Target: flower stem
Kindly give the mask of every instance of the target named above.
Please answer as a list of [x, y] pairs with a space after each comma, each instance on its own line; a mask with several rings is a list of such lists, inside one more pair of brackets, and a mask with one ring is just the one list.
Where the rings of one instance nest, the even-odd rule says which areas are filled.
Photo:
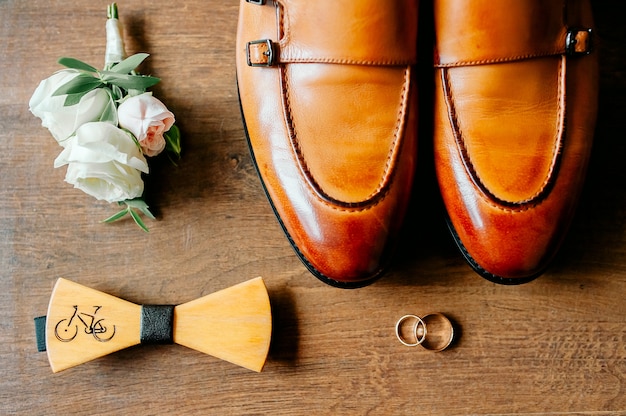
[[122, 28], [118, 18], [119, 17], [117, 5], [115, 2], [107, 6], [107, 14], [108, 18], [106, 22], [106, 39], [105, 62], [105, 70], [109, 70], [113, 65], [122, 61], [125, 57], [125, 50], [123, 41]]
[[117, 3], [113, 3], [107, 6], [107, 18], [110, 19], [117, 19], [119, 18], [118, 13]]

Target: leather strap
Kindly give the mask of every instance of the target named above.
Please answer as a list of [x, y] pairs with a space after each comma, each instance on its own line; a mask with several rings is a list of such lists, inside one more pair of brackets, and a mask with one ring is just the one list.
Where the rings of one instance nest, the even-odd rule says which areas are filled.
[[584, 28], [568, 28], [565, 21], [567, 13], [565, 1], [505, 0], [435, 0], [435, 19], [437, 43], [435, 67], [452, 67], [511, 61], [536, 57], [567, 54], [574, 55], [590, 53], [592, 45], [591, 30]]
[[[337, 0], [327, 1], [279, 0], [277, 17], [281, 39], [252, 40], [248, 45], [248, 63], [252, 66], [265, 66], [281, 63], [332, 63], [374, 65], [410, 65], [416, 63], [417, 45], [417, 5], [415, 0], [389, 0], [385, 2], [378, 0]], [[253, 4], [244, 4], [243, 7], [260, 7]], [[269, 3], [261, 7], [273, 7]]]
[[143, 344], [173, 344], [173, 331], [174, 305], [141, 305], [141, 312], [140, 341]]
[[47, 321], [46, 316], [41, 316], [34, 318], [35, 327], [36, 343], [38, 352], [46, 352], [46, 342], [45, 337], [46, 323]]

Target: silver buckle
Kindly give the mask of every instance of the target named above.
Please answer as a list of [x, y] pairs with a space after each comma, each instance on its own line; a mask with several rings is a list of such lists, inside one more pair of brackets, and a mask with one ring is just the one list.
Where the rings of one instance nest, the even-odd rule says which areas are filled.
[[[592, 52], [593, 46], [593, 34], [592, 29], [588, 29], [570, 28], [567, 32], [565, 42], [565, 51], [568, 56], [575, 56], [588, 55]], [[583, 45], [579, 45], [579, 40], [584, 40], [585, 44]]]
[[[246, 47], [247, 60], [247, 64], [252, 67], [272, 67], [275, 63], [275, 50], [273, 42], [269, 39], [263, 39], [247, 42]], [[264, 60], [259, 62], [255, 61], [253, 62], [251, 58], [251, 48], [256, 45], [265, 45], [265, 50], [261, 53], [265, 58]]]

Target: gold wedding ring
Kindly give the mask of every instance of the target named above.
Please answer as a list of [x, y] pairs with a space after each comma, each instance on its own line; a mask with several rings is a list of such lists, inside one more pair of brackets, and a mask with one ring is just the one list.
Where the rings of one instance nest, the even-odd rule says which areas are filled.
[[[398, 320], [395, 330], [398, 340], [405, 346], [413, 347], [421, 344], [426, 339], [426, 327], [424, 321], [418, 315], [405, 315]], [[411, 328], [407, 332], [407, 326]], [[412, 339], [408, 339], [408, 336], [412, 336]]]
[[415, 315], [406, 315], [400, 318], [396, 324], [396, 335], [399, 341], [405, 346], [414, 347], [419, 345], [425, 349], [432, 351], [442, 351], [448, 347], [452, 342], [454, 338], [454, 329], [451, 321], [444, 315], [440, 313], [430, 313], [422, 317]]

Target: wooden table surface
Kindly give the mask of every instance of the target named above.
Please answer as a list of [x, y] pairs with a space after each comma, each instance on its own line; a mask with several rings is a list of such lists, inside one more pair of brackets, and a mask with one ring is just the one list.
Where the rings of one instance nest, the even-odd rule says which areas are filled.
[[[428, 117], [428, 76], [423, 77], [422, 124], [418, 173], [413, 202], [393, 268], [376, 284], [357, 290], [339, 290], [320, 283], [299, 262], [274, 217], [251, 162], [239, 112], [233, 60], [239, 1], [191, 0], [176, 2], [133, 0], [119, 3], [128, 53], [152, 53], [142, 71], [163, 79], [153, 92], [176, 114], [183, 136], [184, 154], [177, 168], [164, 161], [153, 164], [146, 190], [158, 220], [147, 220], [149, 235], [128, 221], [107, 225], [98, 222], [115, 211], [116, 206], [99, 202], [64, 182], [65, 168], [54, 169], [52, 163], [61, 148], [28, 110], [28, 101], [39, 81], [58, 69], [57, 57], [71, 56], [99, 66], [103, 63], [106, 1], [0, 0], [0, 375], [0, 414], [49, 415], [86, 414], [207, 414], [211, 415], [392, 414], [458, 415], [463, 414], [570, 414], [601, 415], [626, 413], [626, 192], [624, 121], [626, 82], [626, 31], [618, 0], [594, 2], [601, 56], [601, 97], [596, 139], [588, 178], [577, 216], [559, 256], [546, 274], [527, 285], [505, 287], [483, 280], [465, 264], [447, 232], [433, 176]], [[53, 375], [45, 354], [36, 352], [33, 317], [45, 314], [53, 283], [60, 276], [137, 303], [182, 303], [258, 276], [265, 278], [275, 315], [273, 341], [264, 371], [256, 373], [178, 345], [134, 347]], [[396, 320], [406, 313], [444, 312], [455, 321], [459, 335], [451, 348], [439, 354], [401, 345], [393, 334]], [[430, 27], [425, 12], [422, 27]]]

